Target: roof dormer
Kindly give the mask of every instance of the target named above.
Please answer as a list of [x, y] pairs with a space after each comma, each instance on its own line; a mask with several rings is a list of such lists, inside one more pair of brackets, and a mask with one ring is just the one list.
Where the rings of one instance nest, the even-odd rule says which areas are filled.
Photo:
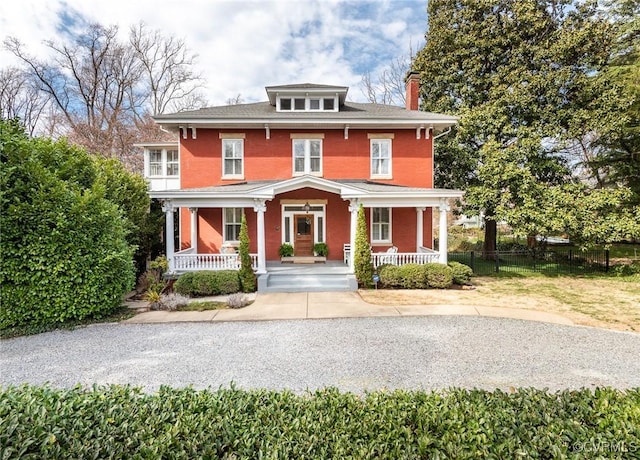
[[344, 104], [349, 87], [312, 84], [308, 83], [299, 84], [265, 87], [271, 105], [275, 106], [277, 112], [335, 112], [339, 111], [339, 107]]

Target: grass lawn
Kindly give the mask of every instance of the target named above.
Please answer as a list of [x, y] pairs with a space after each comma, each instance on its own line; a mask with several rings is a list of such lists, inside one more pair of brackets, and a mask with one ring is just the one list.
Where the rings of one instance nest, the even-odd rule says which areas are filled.
[[640, 276], [635, 276], [618, 278], [597, 276], [553, 276], [535, 275], [520, 276], [510, 273], [506, 276], [473, 277], [474, 290], [448, 289], [444, 290], [361, 290], [360, 294], [366, 302], [383, 305], [460, 305], [489, 306], [538, 310], [562, 315], [570, 319], [576, 324], [628, 331], [640, 331]]

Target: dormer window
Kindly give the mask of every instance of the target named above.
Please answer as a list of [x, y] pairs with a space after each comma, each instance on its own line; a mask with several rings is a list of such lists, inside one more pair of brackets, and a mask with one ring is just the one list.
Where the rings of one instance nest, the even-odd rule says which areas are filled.
[[278, 97], [278, 103], [277, 107], [279, 111], [336, 111], [336, 101], [334, 97], [304, 96], [306, 97]]

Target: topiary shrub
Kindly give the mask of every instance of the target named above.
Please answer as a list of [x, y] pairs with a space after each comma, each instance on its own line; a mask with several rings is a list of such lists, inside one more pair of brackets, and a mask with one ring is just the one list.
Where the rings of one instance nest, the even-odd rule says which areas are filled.
[[429, 263], [424, 265], [426, 282], [429, 288], [434, 288], [443, 289], [451, 286], [453, 282], [453, 270], [447, 265], [436, 263]]
[[354, 269], [356, 278], [360, 286], [365, 287], [371, 287], [373, 283], [373, 276], [374, 270], [371, 258], [371, 250], [368, 238], [368, 233], [364, 209], [361, 204], [358, 210], [357, 221], [355, 248], [351, 248], [354, 259]]
[[189, 272], [182, 275], [178, 278], [174, 284], [174, 291], [180, 294], [192, 297], [196, 297], [218, 295], [225, 295], [240, 292], [241, 288], [238, 272], [234, 270], [223, 270], [219, 271], [205, 271]]
[[256, 289], [256, 277], [252, 267], [252, 262], [249, 250], [250, 243], [245, 215], [243, 212], [239, 237], [240, 244], [239, 247], [239, 254], [241, 263], [241, 267], [238, 274], [242, 291], [247, 292], [254, 292]]
[[452, 261], [447, 264], [452, 270], [453, 283], [457, 285], [471, 285], [471, 278], [473, 275], [472, 269], [468, 266], [459, 262]]

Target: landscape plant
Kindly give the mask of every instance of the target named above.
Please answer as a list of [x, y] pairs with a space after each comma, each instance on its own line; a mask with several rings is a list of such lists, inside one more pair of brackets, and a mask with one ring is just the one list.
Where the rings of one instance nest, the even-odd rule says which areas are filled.
[[17, 121], [0, 120], [0, 208], [0, 251], [2, 258], [0, 269], [0, 287], [2, 306], [0, 310], [0, 329], [22, 326], [33, 326], [108, 316], [122, 305], [123, 297], [134, 286], [133, 248], [128, 244], [126, 219], [121, 208], [108, 199], [104, 184], [96, 180], [96, 172], [91, 156], [81, 149], [71, 146], [65, 140], [29, 139]]
[[250, 243], [245, 215], [243, 212], [239, 237], [239, 245], [240, 269], [238, 274], [242, 291], [247, 292], [254, 292], [256, 289], [256, 277], [252, 265], [252, 261], [249, 250]]
[[289, 257], [293, 256], [294, 252], [294, 250], [293, 246], [289, 243], [284, 243], [283, 242], [279, 248], [279, 253], [280, 257]]
[[452, 261], [447, 264], [452, 269], [452, 280], [454, 284], [462, 286], [471, 285], [471, 278], [473, 275], [473, 270], [468, 266], [459, 262]]
[[[564, 458], [636, 458], [640, 445], [640, 389], [619, 390], [608, 388], [581, 389], [552, 392], [530, 388], [510, 390], [453, 389], [435, 392], [397, 390], [373, 391], [360, 395], [329, 388], [299, 395], [289, 391], [224, 389], [220, 390], [161, 387], [155, 392], [124, 386], [61, 389], [27, 385], [0, 388], [0, 442], [5, 458], [227, 458], [277, 458], [315, 458], [393, 459]], [[601, 451], [602, 455], [581, 455]]]
[[329, 252], [327, 243], [322, 242], [318, 242], [320, 243], [315, 243], [313, 247], [314, 253], [318, 256], [327, 257]]
[[359, 285], [363, 287], [371, 287], [373, 284], [374, 267], [371, 258], [371, 248], [368, 237], [368, 231], [366, 221], [364, 208], [362, 204], [358, 208], [355, 244], [355, 248], [352, 248], [352, 256], [354, 259], [354, 272]]
[[191, 297], [196, 297], [222, 295], [232, 294], [241, 291], [241, 286], [238, 271], [232, 270], [219, 270], [217, 271], [202, 271], [188, 272], [181, 275], [175, 282], [173, 288], [177, 293]]

